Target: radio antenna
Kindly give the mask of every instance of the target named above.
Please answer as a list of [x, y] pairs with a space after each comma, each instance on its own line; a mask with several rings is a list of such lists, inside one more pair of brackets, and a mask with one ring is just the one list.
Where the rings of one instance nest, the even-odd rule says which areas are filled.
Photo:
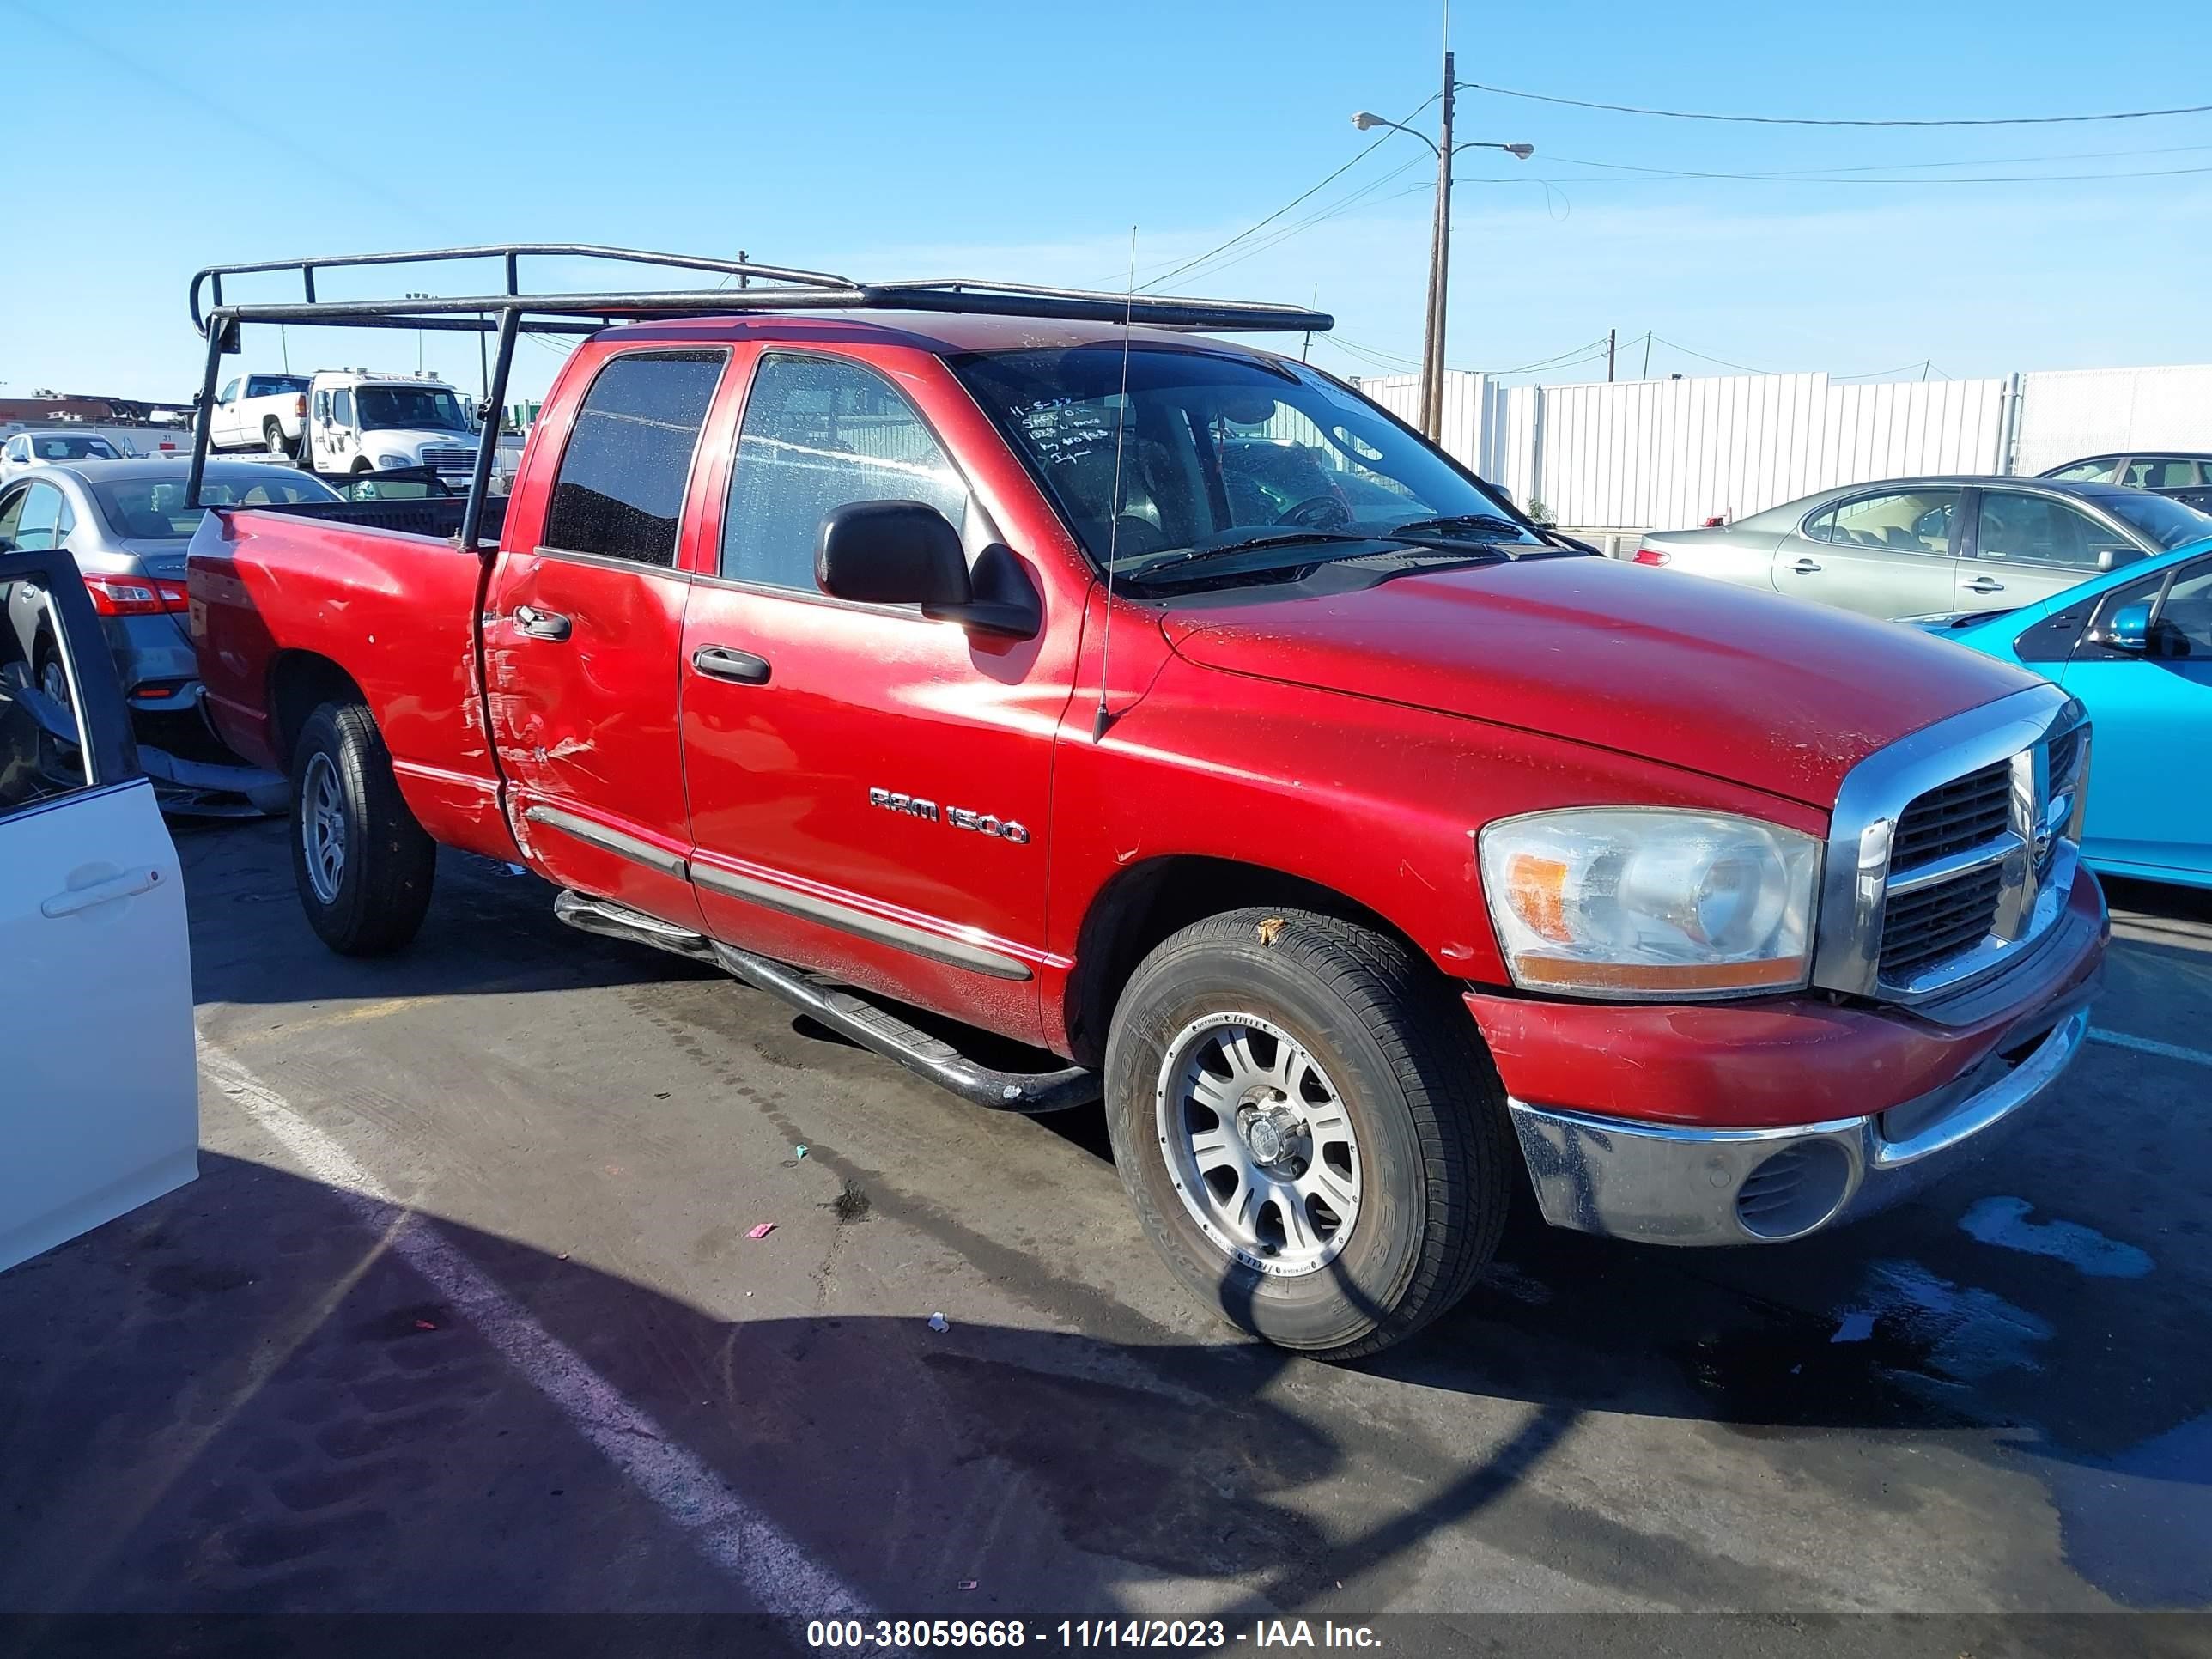
[[1108, 703], [1108, 669], [1109, 663], [1115, 571], [1121, 517], [1124, 434], [1128, 415], [1128, 373], [1136, 270], [1137, 227], [1133, 223], [1115, 436], [1113, 491], [1109, 502], [1109, 522], [1104, 587], [1104, 614], [1102, 624], [1100, 684], [1093, 725], [1093, 744], [1102, 742], [1110, 721]]

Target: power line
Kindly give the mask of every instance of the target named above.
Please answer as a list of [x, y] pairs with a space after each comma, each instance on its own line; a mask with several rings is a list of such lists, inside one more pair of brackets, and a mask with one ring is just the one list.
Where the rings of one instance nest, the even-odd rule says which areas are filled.
[[[1139, 285], [1139, 290], [1154, 288], [1212, 260], [1215, 256], [1240, 243], [1306, 201], [1372, 155], [1391, 135], [1387, 128], [1378, 137], [1346, 162], [1311, 187], [1222, 244]], [[1433, 94], [1404, 118], [1409, 123], [1440, 95]]]
[[[1350, 192], [1304, 218], [1281, 227], [1224, 259], [1218, 259], [1206, 266], [1207, 279], [1274, 247], [1313, 228], [1352, 210], [1372, 197], [1373, 193], [1420, 162], [1422, 158], [1417, 156], [1358, 190]], [[1427, 191], [1433, 186], [1424, 185], [1413, 187], [1413, 191]], [[1394, 192], [1384, 200], [1393, 199], [1407, 192]]]
[[[1807, 183], [1846, 185], [1942, 186], [1963, 185], [2094, 181], [2182, 176], [2212, 173], [2212, 166], [2185, 167], [2031, 175], [2016, 174], [1908, 179], [1833, 176], [1875, 171], [1871, 168], [1834, 168], [1758, 173], [1665, 168], [1555, 155], [1549, 158], [1556, 162], [1634, 174], [1641, 178], [1741, 180], [1781, 183]], [[1903, 171], [1906, 166], [1966, 166], [1972, 162], [1902, 165], [1892, 170]], [[1607, 181], [1583, 179], [1565, 182], [1587, 184]], [[1485, 182], [1513, 182], [1500, 178]]]
[[2212, 112], [2212, 104], [2119, 112], [2112, 113], [1989, 118], [1808, 118], [1689, 112], [1593, 101], [1469, 82], [1458, 82], [1462, 88], [1511, 98], [1606, 112], [1677, 119], [1730, 123], [1845, 128], [1920, 128], [2009, 126], [2091, 123], [2162, 118]]
[[1765, 375], [1780, 373], [1716, 357], [1691, 349], [1655, 334], [1652, 337], [1657, 343], [1700, 360], [1754, 374]]

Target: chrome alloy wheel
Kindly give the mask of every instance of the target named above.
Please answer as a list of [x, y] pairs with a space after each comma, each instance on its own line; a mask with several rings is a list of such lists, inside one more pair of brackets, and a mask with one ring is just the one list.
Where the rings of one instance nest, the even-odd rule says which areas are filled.
[[306, 870], [318, 901], [327, 906], [337, 902], [344, 870], [346, 836], [342, 793], [334, 762], [327, 753], [316, 752], [308, 762], [302, 784], [300, 830]]
[[1231, 1012], [1207, 1015], [1184, 1027], [1167, 1045], [1156, 1091], [1157, 1132], [1170, 1176], [1188, 1212], [1206, 1236], [1244, 1265], [1272, 1277], [1295, 1278], [1317, 1272], [1334, 1259], [1350, 1238], [1360, 1206], [1363, 1167], [1351, 1120], [1334, 1085], [1311, 1054], [1285, 1030], [1255, 1015]]

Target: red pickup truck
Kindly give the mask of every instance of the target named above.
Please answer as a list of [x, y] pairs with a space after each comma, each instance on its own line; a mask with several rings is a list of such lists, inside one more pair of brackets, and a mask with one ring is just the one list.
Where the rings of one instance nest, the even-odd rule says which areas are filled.
[[[2109, 928], [2099, 884], [2075, 855], [2090, 740], [2081, 708], [2049, 684], [1910, 629], [1588, 556], [1356, 392], [1295, 359], [1147, 320], [1137, 302], [969, 289], [896, 293], [852, 284], [812, 311], [772, 286], [589, 324], [545, 400], [509, 499], [476, 500], [465, 535], [429, 501], [212, 511], [191, 551], [191, 616], [215, 721], [237, 750], [294, 780], [293, 858], [307, 915], [334, 950], [382, 952], [407, 944], [429, 902], [439, 843], [524, 863], [556, 885], [565, 920], [718, 963], [987, 1105], [1038, 1111], [1103, 1097], [1118, 1167], [1149, 1237], [1190, 1290], [1263, 1338], [1338, 1358], [1376, 1351], [1449, 1308], [1492, 1251], [1517, 1190], [1556, 1225], [1684, 1246], [1792, 1240], [1884, 1203], [1984, 1146], [2059, 1074], [2083, 1038]], [[919, 1009], [992, 1035], [996, 1060], [916, 1027]], [[209, 373], [239, 322], [300, 318], [301, 307], [215, 312]], [[1230, 310], [1220, 327], [1280, 325]]]

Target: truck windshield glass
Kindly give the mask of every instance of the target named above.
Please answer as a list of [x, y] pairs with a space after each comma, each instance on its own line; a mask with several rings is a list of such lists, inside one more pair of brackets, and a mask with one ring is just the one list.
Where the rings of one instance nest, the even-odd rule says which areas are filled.
[[2179, 502], [2161, 495], [2132, 491], [2100, 497], [2098, 504], [2163, 549], [2171, 550], [2191, 541], [2212, 536], [2212, 517]]
[[[1509, 507], [1468, 478], [1431, 447], [1359, 398], [1299, 365], [1192, 348], [1147, 344], [1128, 352], [1127, 398], [1122, 394], [1123, 351], [1116, 343], [1066, 349], [976, 354], [951, 366], [1028, 461], [1096, 563], [1133, 571], [1196, 550], [1252, 541], [1280, 544], [1286, 564], [1312, 555], [1289, 530], [1311, 531], [1316, 540], [1386, 536], [1410, 526], [1418, 538], [1540, 545], [1542, 539], [1513, 520]], [[1121, 428], [1120, 494], [1115, 493], [1117, 426]]]
[[355, 389], [360, 428], [364, 430], [390, 430], [396, 429], [469, 431], [455, 394], [444, 388], [362, 385]]

